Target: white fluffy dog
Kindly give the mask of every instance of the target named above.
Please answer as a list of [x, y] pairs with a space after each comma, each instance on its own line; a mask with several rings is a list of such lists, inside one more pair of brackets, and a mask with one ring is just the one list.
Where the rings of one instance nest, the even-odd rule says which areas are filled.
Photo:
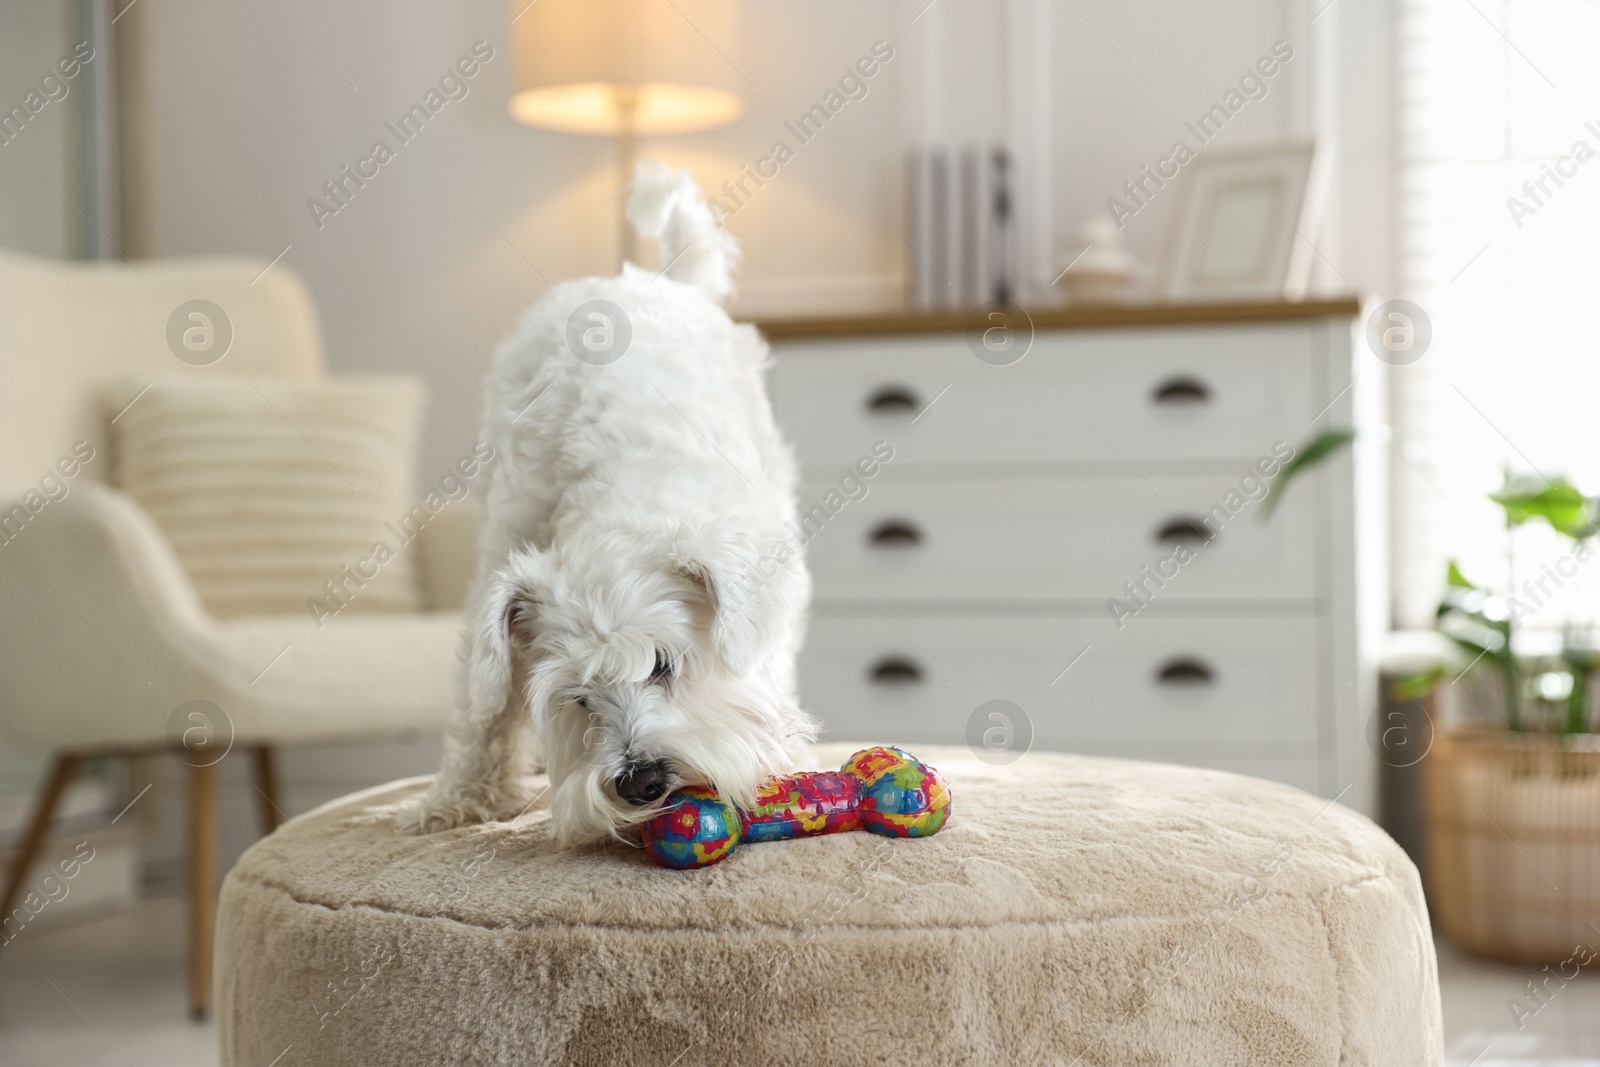
[[484, 438], [495, 447], [457, 686], [458, 701], [439, 775], [428, 793], [400, 814], [401, 825], [418, 833], [515, 816], [529, 804], [522, 775], [541, 765], [549, 772], [552, 827], [564, 846], [596, 840], [654, 814], [666, 793], [687, 783], [710, 784], [737, 801], [748, 802], [764, 777], [792, 769], [796, 745], [814, 737], [815, 725], [797, 706], [795, 670], [811, 583], [791, 527], [795, 519], [796, 465], [774, 422], [763, 382], [769, 352], [754, 327], [734, 324], [718, 302], [728, 294], [737, 245], [714, 221], [688, 174], [641, 163], [627, 213], [641, 235], [662, 238], [662, 275], [625, 265], [620, 277], [579, 279], [559, 285], [534, 305], [496, 352], [487, 383]]

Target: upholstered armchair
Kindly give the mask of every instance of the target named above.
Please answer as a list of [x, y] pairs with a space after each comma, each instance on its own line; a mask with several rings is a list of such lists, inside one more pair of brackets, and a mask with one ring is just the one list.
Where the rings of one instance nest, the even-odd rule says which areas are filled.
[[[60, 263], [0, 252], [0, 729], [16, 744], [47, 750], [54, 756], [0, 902], [0, 917], [12, 914], [64, 790], [89, 757], [141, 754], [174, 747], [174, 712], [189, 701], [210, 701], [226, 716], [212, 744], [252, 761], [267, 830], [283, 817], [272, 756], [278, 747], [439, 731], [450, 705], [450, 675], [460, 623], [460, 595], [471, 574], [474, 538], [470, 508], [451, 508], [427, 526], [414, 548], [426, 612], [352, 615], [320, 629], [310, 613], [217, 621], [207, 613], [171, 544], [141, 505], [108, 483], [110, 416], [100, 400], [107, 385], [134, 376], [231, 375], [254, 380], [310, 381], [325, 374], [315, 310], [302, 284], [285, 265], [230, 258], [104, 264]], [[209, 1010], [211, 945], [218, 858], [217, 766], [214, 762], [186, 757], [189, 932], [192, 1010], [200, 1016]], [[225, 358], [208, 367], [189, 366], [169, 345], [169, 320], [180, 305], [200, 298], [227, 310], [233, 337]]]

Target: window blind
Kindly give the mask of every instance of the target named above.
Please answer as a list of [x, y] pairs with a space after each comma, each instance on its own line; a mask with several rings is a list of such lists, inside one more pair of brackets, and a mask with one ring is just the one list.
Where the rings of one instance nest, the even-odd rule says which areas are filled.
[[1533, 0], [1399, 0], [1396, 55], [1399, 273], [1404, 295], [1422, 306], [1434, 326], [1432, 346], [1418, 361], [1392, 371], [1396, 617], [1400, 625], [1428, 626], [1442, 590], [1447, 559], [1456, 558], [1469, 579], [1507, 591], [1508, 574], [1529, 628], [1600, 623], [1600, 555], [1578, 553], [1545, 528], [1525, 528], [1514, 537], [1515, 559], [1509, 560], [1502, 512], [1484, 497], [1501, 484], [1504, 472], [1569, 477], [1591, 495], [1600, 488], [1600, 141], [1600, 2]]

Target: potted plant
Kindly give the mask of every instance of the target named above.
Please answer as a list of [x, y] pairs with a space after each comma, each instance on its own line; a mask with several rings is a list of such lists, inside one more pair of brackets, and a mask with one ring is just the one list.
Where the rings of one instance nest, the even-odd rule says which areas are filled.
[[[1506, 595], [1472, 583], [1454, 561], [1448, 565], [1446, 592], [1436, 614], [1436, 627], [1465, 654], [1452, 670], [1440, 667], [1397, 682], [1391, 695], [1400, 700], [1423, 698], [1435, 710], [1446, 692], [1465, 714], [1437, 717], [1421, 758], [1427, 889], [1432, 912], [1444, 933], [1467, 950], [1499, 958], [1564, 967], [1600, 946], [1600, 658], [1600, 642], [1580, 628], [1521, 625], [1544, 607], [1558, 589], [1598, 554], [1591, 542], [1600, 531], [1600, 498], [1587, 496], [1565, 478], [1507, 475], [1502, 488], [1489, 497], [1503, 509], [1507, 534]], [[1518, 581], [1513, 550], [1517, 531], [1530, 523], [1547, 523], [1570, 547], [1553, 565]], [[1353, 430], [1327, 431], [1304, 444], [1264, 502], [1263, 518], [1291, 482], [1353, 442]]]
[[[1511, 478], [1491, 497], [1504, 511], [1508, 535], [1506, 595], [1472, 583], [1455, 563], [1449, 565], [1446, 593], [1437, 611], [1437, 627], [1465, 653], [1466, 669], [1450, 673], [1450, 687], [1471, 713], [1436, 727], [1434, 745], [1422, 765], [1429, 898], [1438, 924], [1450, 938], [1472, 952], [1525, 962], [1556, 963], [1570, 958], [1577, 944], [1600, 945], [1595, 919], [1600, 913], [1600, 744], [1593, 708], [1600, 655], [1591, 637], [1572, 627], [1538, 629], [1523, 625], [1561, 584], [1597, 554], [1590, 541], [1599, 528], [1600, 504], [1563, 479]], [[1550, 568], [1517, 584], [1510, 547], [1519, 527], [1541, 521], [1559, 532], [1570, 549]], [[1442, 670], [1400, 683], [1413, 694], [1437, 687]]]

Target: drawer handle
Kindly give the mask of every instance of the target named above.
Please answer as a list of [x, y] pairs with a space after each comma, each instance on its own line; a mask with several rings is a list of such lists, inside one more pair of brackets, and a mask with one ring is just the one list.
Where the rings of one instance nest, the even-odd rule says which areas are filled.
[[916, 394], [906, 387], [897, 385], [879, 387], [868, 399], [866, 405], [869, 412], [882, 415], [904, 414], [915, 411], [919, 406]]
[[1155, 539], [1158, 544], [1182, 544], [1186, 543], [1207, 544], [1213, 536], [1202, 520], [1191, 518], [1174, 518], [1166, 523], [1156, 532]]
[[1169, 686], [1209, 685], [1215, 682], [1214, 672], [1210, 666], [1195, 657], [1180, 656], [1169, 660], [1158, 669], [1156, 676], [1158, 684]]
[[923, 680], [923, 669], [916, 663], [903, 657], [891, 656], [879, 660], [870, 670], [870, 680], [875, 685], [893, 686], [917, 684]]
[[897, 548], [914, 547], [922, 544], [923, 534], [918, 527], [906, 520], [891, 519], [881, 523], [871, 531], [869, 538], [870, 544], [876, 548]]
[[1153, 390], [1153, 400], [1159, 404], [1186, 404], [1207, 402], [1211, 395], [1211, 388], [1201, 380], [1188, 375], [1178, 375], [1163, 381]]

